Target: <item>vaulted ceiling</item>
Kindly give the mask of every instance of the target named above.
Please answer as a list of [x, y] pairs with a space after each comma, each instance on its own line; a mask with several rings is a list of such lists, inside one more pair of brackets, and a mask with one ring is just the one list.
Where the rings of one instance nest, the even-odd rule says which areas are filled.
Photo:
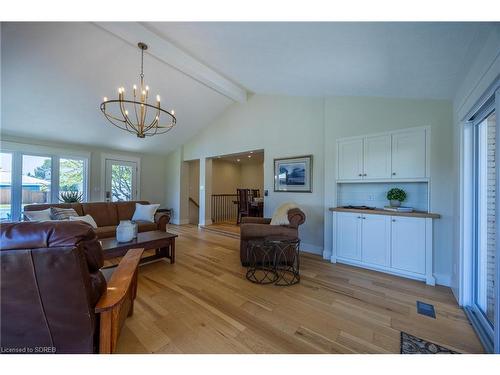
[[[184, 143], [236, 101], [244, 101], [247, 93], [317, 96], [332, 95], [356, 95], [452, 99], [457, 87], [470, 65], [475, 52], [482, 46], [491, 24], [467, 23], [168, 23], [126, 23], [114, 24], [72, 23], [3, 23], [1, 30], [1, 105], [2, 133], [39, 139], [92, 145], [139, 152], [166, 153]], [[103, 96], [114, 97], [119, 86], [129, 88], [138, 81], [140, 54], [135, 45], [139, 40], [152, 45], [145, 58], [145, 78], [154, 94], [159, 93], [167, 109], [175, 108], [178, 124], [169, 134], [142, 140], [108, 125], [98, 108]]]

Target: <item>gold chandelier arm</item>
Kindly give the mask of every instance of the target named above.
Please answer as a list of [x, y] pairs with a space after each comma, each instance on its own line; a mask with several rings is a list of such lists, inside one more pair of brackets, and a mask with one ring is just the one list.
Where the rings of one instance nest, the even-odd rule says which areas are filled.
[[133, 104], [136, 120], [137, 123], [139, 123], [138, 113], [137, 108], [137, 102], [136, 91], [134, 88], [134, 100]]
[[111, 118], [114, 120], [125, 123], [127, 122], [122, 119], [120, 119], [103, 111], [102, 110], [103, 114], [108, 118], [108, 121], [110, 117]]
[[135, 132], [136, 130], [136, 129], [134, 125], [132, 123], [128, 117], [128, 116], [125, 112], [124, 102], [121, 100], [120, 99], [119, 104], [120, 110], [127, 126], [130, 126]]
[[160, 116], [160, 111], [158, 107], [156, 116], [155, 116], [153, 121], [146, 127], [145, 126], [144, 132], [146, 132], [155, 127], [158, 125]]
[[109, 115], [105, 113], [104, 112], [105, 116], [110, 123], [116, 127], [122, 130], [124, 130], [128, 132], [133, 134], [134, 133], [125, 126], [123, 126], [114, 122], [112, 119], [114, 119], [120, 122], [125, 123], [124, 121], [117, 119], [112, 116]]

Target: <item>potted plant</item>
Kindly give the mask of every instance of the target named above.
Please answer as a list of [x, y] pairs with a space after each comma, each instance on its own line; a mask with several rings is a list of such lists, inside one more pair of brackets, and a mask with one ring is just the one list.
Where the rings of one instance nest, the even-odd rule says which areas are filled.
[[391, 207], [399, 207], [401, 204], [401, 202], [405, 201], [407, 196], [405, 191], [399, 188], [391, 188], [387, 193], [387, 198], [390, 202]]
[[78, 191], [64, 191], [60, 193], [60, 201], [64, 202], [65, 203], [76, 203], [81, 202], [83, 197], [83, 193], [79, 193]]

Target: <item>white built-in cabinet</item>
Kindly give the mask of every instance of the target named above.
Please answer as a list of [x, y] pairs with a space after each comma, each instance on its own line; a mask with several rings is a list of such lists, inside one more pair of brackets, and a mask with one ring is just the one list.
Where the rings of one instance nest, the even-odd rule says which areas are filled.
[[367, 136], [346, 138], [337, 140], [338, 161], [337, 172], [337, 178], [338, 182], [364, 180], [369, 181], [392, 180], [420, 180], [429, 178], [429, 135], [430, 129], [426, 127], [421, 127]]
[[363, 267], [397, 275], [426, 281], [430, 285], [435, 285], [432, 267], [432, 218], [394, 216], [362, 213], [344, 212], [333, 212], [333, 228], [334, 238], [332, 262], [340, 262]]

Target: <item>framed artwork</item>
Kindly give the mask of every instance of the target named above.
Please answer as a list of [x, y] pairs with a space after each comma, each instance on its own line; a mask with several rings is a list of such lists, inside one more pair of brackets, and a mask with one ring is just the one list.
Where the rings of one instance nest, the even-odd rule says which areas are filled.
[[286, 158], [274, 159], [274, 192], [312, 192], [312, 169], [313, 155], [305, 155], [307, 156], [302, 156]]

